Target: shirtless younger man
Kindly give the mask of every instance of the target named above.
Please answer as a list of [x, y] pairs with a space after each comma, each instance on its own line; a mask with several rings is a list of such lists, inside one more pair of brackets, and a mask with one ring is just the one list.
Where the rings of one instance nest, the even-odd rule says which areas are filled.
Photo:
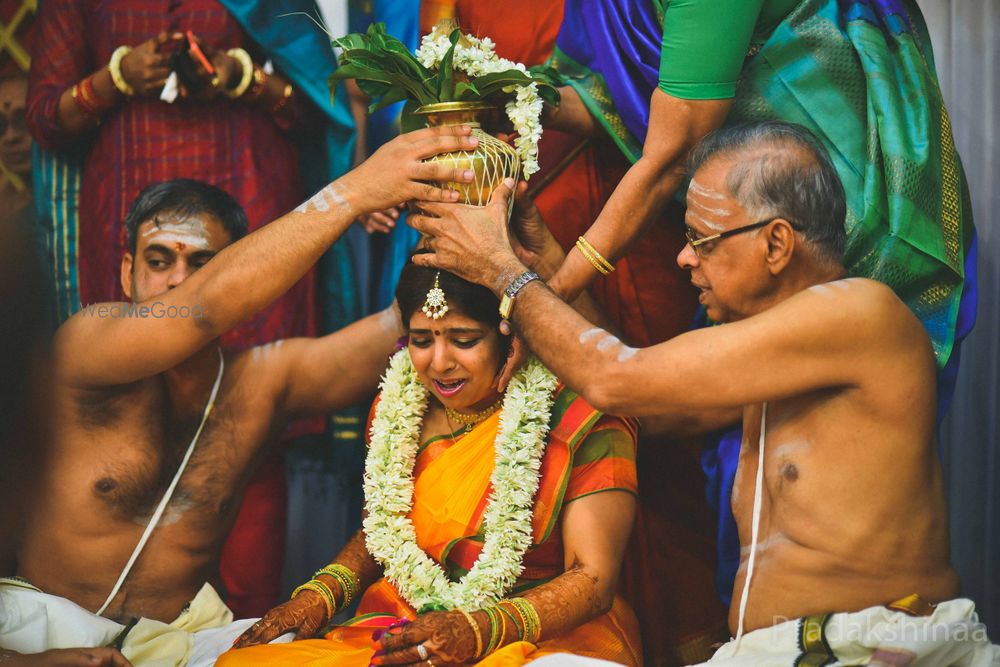
[[[805, 652], [819, 665], [841, 659], [911, 660], [892, 664], [988, 664], [989, 644], [968, 600], [954, 600], [960, 584], [949, 563], [947, 513], [935, 435], [935, 357], [921, 324], [885, 284], [847, 277], [843, 268], [845, 194], [829, 159], [802, 128], [781, 123], [722, 130], [704, 141], [694, 152], [686, 221], [689, 241], [676, 260], [689, 272], [711, 319], [724, 325], [690, 332], [654, 347], [633, 350], [576, 314], [539, 280], [526, 283], [515, 295], [511, 321], [533, 351], [561, 378], [597, 408], [614, 414], [666, 415], [685, 425], [714, 411], [742, 409], [744, 437], [732, 502], [744, 549], [729, 618], [731, 631], [740, 639], [723, 646], [710, 663], [728, 665], [791, 664]], [[412, 225], [429, 236], [432, 255], [418, 255], [413, 261], [447, 269], [503, 294], [526, 270], [510, 250], [502, 192], [486, 211], [431, 203], [421, 208], [440, 218], [411, 216]], [[910, 625], [953, 632], [897, 632]], [[882, 607], [901, 600], [896, 606], [926, 619]], [[763, 483], [757, 488], [759, 458], [763, 457]]]
[[453, 202], [458, 193], [433, 187], [425, 181], [471, 181], [471, 173], [423, 163], [422, 158], [477, 144], [466, 127], [416, 131], [387, 143], [367, 161], [288, 214], [238, 241], [241, 211], [226, 193], [188, 181], [159, 186], [137, 203], [153, 213], [136, 221], [134, 252], [124, 257], [121, 273], [123, 291], [137, 307], [127, 315], [128, 304], [109, 304], [79, 312], [60, 328], [55, 339], [55, 378], [58, 389], [52, 400], [56, 430], [50, 465], [37, 497], [19, 556], [20, 574], [44, 592], [64, 597], [93, 612], [103, 606], [196, 433], [225, 357], [218, 393], [187, 467], [166, 510], [118, 594], [111, 599], [103, 616], [123, 622], [138, 616], [170, 622], [216, 573], [219, 554], [252, 470], [287, 420], [307, 415], [322, 415], [352, 404], [373, 392], [402, 328], [392, 308], [323, 338], [285, 340], [243, 352], [220, 354], [217, 338], [277, 299], [307, 272], [360, 214], [389, 208], [414, 197]]

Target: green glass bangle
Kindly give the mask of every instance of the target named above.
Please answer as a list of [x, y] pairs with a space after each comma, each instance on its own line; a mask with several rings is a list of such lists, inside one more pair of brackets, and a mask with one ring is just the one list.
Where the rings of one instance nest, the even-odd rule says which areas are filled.
[[524, 631], [522, 630], [521, 625], [515, 615], [515, 614], [507, 610], [503, 607], [502, 602], [495, 606], [499, 611], [509, 618], [514, 625], [518, 640], [523, 640], [525, 635]]

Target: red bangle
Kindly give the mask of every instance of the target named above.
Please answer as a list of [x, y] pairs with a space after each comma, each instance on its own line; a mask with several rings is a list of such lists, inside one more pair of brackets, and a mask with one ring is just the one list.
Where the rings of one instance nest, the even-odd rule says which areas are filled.
[[101, 113], [112, 108], [113, 103], [102, 99], [97, 92], [94, 86], [94, 75], [86, 78], [82, 83], [81, 89], [90, 104]]
[[100, 110], [88, 99], [84, 88], [82, 82], [73, 86], [71, 92], [72, 97], [79, 110], [87, 117], [97, 123], [99, 123]]

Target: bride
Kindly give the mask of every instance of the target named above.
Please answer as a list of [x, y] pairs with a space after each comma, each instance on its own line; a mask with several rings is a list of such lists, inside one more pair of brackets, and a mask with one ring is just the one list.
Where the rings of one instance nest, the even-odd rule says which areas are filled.
[[[451, 664], [518, 665], [550, 653], [567, 652], [633, 665], [642, 664], [635, 615], [616, 594], [619, 570], [633, 520], [636, 489], [634, 424], [599, 412], [553, 377], [537, 360], [531, 360], [502, 388], [504, 366], [513, 355], [511, 338], [499, 332], [498, 299], [489, 291], [446, 272], [410, 265], [404, 269], [396, 296], [408, 333], [408, 344], [392, 358], [370, 416], [363, 527], [328, 565], [242, 635], [218, 666], [303, 664], [444, 666]], [[348, 608], [360, 596], [355, 616], [341, 625], [329, 625], [335, 614]], [[290, 630], [301, 640], [287, 644], [264, 644]]]

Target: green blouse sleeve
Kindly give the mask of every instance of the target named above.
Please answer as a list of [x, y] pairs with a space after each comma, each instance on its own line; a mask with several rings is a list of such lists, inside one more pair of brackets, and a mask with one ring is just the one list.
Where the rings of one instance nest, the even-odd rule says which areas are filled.
[[665, 10], [659, 74], [659, 88], [673, 97], [696, 100], [725, 99], [734, 97], [737, 83], [764, 0], [670, 0]]

